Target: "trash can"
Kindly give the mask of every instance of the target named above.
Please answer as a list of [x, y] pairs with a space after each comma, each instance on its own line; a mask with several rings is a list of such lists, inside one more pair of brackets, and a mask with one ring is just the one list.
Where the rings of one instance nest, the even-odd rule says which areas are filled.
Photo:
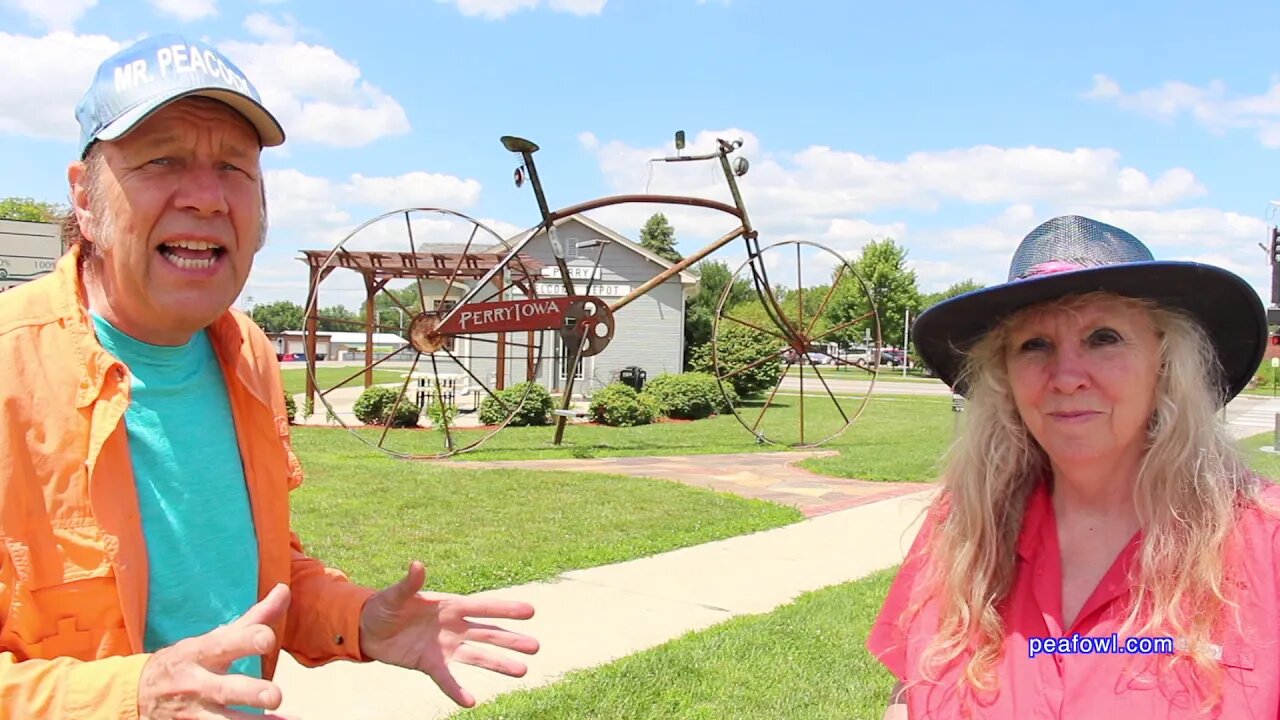
[[638, 392], [642, 390], [644, 384], [647, 377], [647, 373], [644, 369], [637, 366], [628, 366], [620, 370], [619, 377], [620, 382], [631, 387]]

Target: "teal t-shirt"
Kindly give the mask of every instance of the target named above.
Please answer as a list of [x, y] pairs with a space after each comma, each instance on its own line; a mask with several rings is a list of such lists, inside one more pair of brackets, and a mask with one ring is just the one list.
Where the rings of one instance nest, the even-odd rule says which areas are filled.
[[[144, 649], [151, 653], [185, 638], [201, 635], [236, 619], [256, 603], [259, 572], [257, 542], [240, 454], [223, 375], [207, 333], [202, 330], [183, 346], [156, 346], [128, 337], [95, 313], [93, 319], [100, 344], [128, 367], [131, 375], [131, 400], [124, 417], [150, 571]], [[253, 655], [236, 660], [229, 672], [261, 678], [261, 657]]]

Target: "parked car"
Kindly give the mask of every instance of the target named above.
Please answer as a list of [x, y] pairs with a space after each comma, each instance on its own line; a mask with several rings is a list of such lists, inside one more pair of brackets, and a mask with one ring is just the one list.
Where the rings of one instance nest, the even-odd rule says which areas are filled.
[[895, 367], [901, 367], [905, 362], [905, 356], [902, 350], [886, 349], [880, 352], [880, 364]]

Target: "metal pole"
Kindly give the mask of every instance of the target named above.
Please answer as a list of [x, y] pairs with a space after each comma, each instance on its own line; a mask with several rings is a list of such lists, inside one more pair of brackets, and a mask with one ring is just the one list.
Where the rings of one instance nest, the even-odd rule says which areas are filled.
[[902, 374], [905, 379], [907, 375], [907, 355], [909, 324], [909, 309], [904, 307], [904, 331], [902, 351]]

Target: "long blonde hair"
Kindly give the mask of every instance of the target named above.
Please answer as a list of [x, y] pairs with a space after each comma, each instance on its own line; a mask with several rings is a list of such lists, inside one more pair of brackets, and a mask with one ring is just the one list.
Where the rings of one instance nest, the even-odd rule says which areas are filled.
[[[1231, 600], [1224, 553], [1240, 508], [1259, 503], [1260, 486], [1216, 417], [1224, 396], [1214, 379], [1222, 372], [1211, 342], [1199, 323], [1183, 313], [1142, 300], [1121, 297], [1120, 302], [1146, 311], [1160, 338], [1161, 367], [1154, 411], [1147, 435], [1147, 450], [1132, 496], [1143, 531], [1133, 596], [1119, 635], [1168, 635], [1190, 641], [1183, 657], [1220, 683], [1219, 672], [1208, 643]], [[1009, 386], [1005, 357], [1009, 328], [1021, 313], [1009, 318], [979, 341], [969, 353], [961, 376], [971, 389], [966, 403], [964, 429], [951, 448], [943, 474], [939, 524], [929, 541], [930, 570], [924, 575], [927, 589], [913, 609], [931, 600], [940, 606], [939, 626], [921, 661], [923, 677], [932, 679], [937, 668], [963, 660], [962, 681], [981, 693], [996, 690], [995, 671], [1005, 641], [1001, 609], [1014, 584], [1017, 545], [1027, 501], [1036, 483], [1048, 470], [1048, 459], [1019, 416]], [[1091, 293], [1052, 302], [1052, 306], [1070, 309], [1100, 298], [1117, 299], [1113, 294]]]

